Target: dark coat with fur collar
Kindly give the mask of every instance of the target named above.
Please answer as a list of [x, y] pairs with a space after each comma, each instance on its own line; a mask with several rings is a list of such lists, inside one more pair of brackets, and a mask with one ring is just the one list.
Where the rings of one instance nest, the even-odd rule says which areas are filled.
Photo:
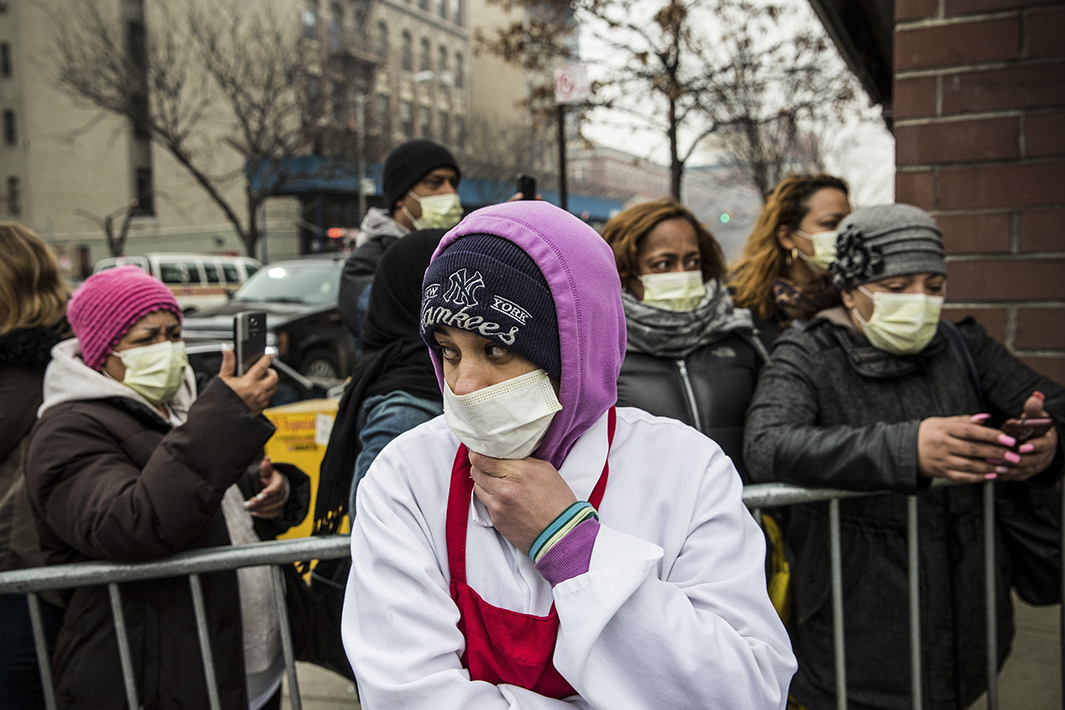
[[[918, 355], [897, 357], [876, 349], [841, 317], [821, 318], [786, 329], [776, 342], [769, 364], [763, 369], [749, 413], [745, 435], [745, 455], [751, 477], [756, 482], [778, 481], [807, 486], [916, 494], [918, 507], [924, 707], [934, 710], [969, 706], [985, 689], [987, 676], [983, 558], [984, 540], [982, 486], [934, 487], [917, 470], [918, 426], [924, 418], [978, 414], [977, 395], [941, 332]], [[907, 497], [899, 495], [880, 495], [840, 501], [840, 519], [848, 698], [850, 708], [911, 708], [907, 573]], [[829, 530], [826, 503], [791, 506], [785, 537], [795, 556], [792, 572], [793, 609], [789, 628], [800, 667], [790, 689], [797, 700], [811, 708], [835, 707]], [[999, 416], [1017, 416], [1033, 391], [1042, 391], [1060, 436], [1065, 430], [1065, 388], [1031, 371], [969, 319], [958, 325], [978, 368], [984, 395]], [[1006, 570], [1000, 566], [997, 585], [999, 660], [1005, 659], [1014, 633]], [[1062, 474], [1061, 446], [1049, 470], [1031, 481], [1045, 483]], [[1001, 539], [997, 540], [997, 559], [1006, 560]]]

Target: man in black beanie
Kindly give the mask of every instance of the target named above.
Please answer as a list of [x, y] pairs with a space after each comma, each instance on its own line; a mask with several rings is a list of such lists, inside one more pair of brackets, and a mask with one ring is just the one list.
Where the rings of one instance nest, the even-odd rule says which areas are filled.
[[394, 242], [414, 230], [452, 227], [462, 218], [462, 209], [457, 194], [460, 172], [456, 159], [447, 148], [431, 141], [418, 139], [408, 141], [394, 148], [385, 159], [382, 177], [382, 190], [388, 209], [370, 208], [362, 220], [357, 247], [345, 264], [340, 286], [338, 311], [342, 321], [355, 342], [356, 352], [361, 353], [359, 337], [368, 302], [368, 290], [381, 257]]

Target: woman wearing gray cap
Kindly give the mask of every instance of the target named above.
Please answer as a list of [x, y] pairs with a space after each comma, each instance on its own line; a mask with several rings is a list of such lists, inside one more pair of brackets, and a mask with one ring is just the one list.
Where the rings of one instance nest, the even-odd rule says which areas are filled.
[[[916, 494], [918, 502], [922, 692], [925, 708], [967, 707], [987, 688], [982, 486], [929, 487], [935, 477], [969, 484], [993, 479], [1047, 485], [1061, 476], [1064, 459], [1056, 427], [1065, 426], [1065, 388], [1033, 372], [990, 338], [972, 318], [951, 327], [940, 323], [946, 273], [941, 234], [931, 216], [913, 206], [887, 205], [858, 210], [841, 222], [833, 273], [844, 303], [786, 331], [777, 341], [770, 363], [764, 368], [748, 415], [744, 452], [751, 478], [759, 482], [777, 481], [809, 486]], [[853, 708], [912, 708], [907, 583], [907, 498], [898, 495], [853, 498], [840, 503], [847, 690]], [[789, 628], [800, 667], [790, 688], [794, 703], [810, 709], [836, 706], [828, 519], [825, 503], [793, 506], [785, 536], [795, 555]], [[1007, 656], [1013, 634], [1012, 610], [1005, 570], [1001, 565], [997, 580], [999, 663]], [[1021, 445], [999, 428], [1006, 417], [1052, 417], [1055, 427]], [[974, 365], [971, 379], [963, 362], [966, 349]]]

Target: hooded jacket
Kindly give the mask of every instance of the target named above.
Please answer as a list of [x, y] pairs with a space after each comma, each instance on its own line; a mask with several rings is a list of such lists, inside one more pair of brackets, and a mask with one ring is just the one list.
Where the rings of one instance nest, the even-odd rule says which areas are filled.
[[[551, 587], [526, 555], [497, 532], [481, 502], [474, 496], [467, 523], [466, 581], [488, 604], [515, 612], [545, 617], [554, 605], [560, 622], [552, 663], [577, 693], [564, 701], [577, 708], [729, 707], [733, 709], [783, 707], [794, 664], [787, 637], [765, 591], [763, 537], [742, 503], [742, 485], [733, 465], [717, 445], [678, 422], [628, 408], [619, 408], [613, 444], [607, 446], [608, 411], [616, 402], [616, 381], [625, 353], [626, 336], [620, 282], [611, 250], [593, 230], [550, 204], [530, 201], [493, 206], [472, 213], [444, 237], [436, 254], [464, 235], [484, 233], [507, 239], [522, 248], [538, 265], [551, 291], [557, 317], [561, 362], [558, 411], [533, 457], [551, 462], [579, 500], [587, 500], [606, 463], [610, 471], [599, 513], [600, 523], [587, 571]], [[456, 625], [460, 613], [450, 595], [445, 521], [450, 479], [459, 443], [441, 416], [394, 439], [377, 458], [359, 488], [352, 537], [352, 568], [341, 629], [365, 706], [379, 708], [558, 708], [560, 702], [515, 685], [472, 682], [461, 660], [466, 641]], [[444, 376], [439, 353], [430, 349], [441, 387]]]
[[363, 320], [366, 314], [366, 303], [360, 304], [360, 297], [371, 284], [378, 265], [385, 252], [398, 240], [411, 232], [400, 224], [387, 212], [379, 208], [370, 208], [360, 226], [360, 232], [357, 249], [346, 260], [342, 273], [338, 296], [338, 310], [341, 320], [350, 333], [357, 338], [361, 336]]
[[[823, 312], [810, 322], [787, 329], [778, 339], [770, 362], [763, 370], [748, 417], [745, 444], [748, 469], [754, 482], [777, 481], [807, 486], [916, 494], [918, 506], [924, 706], [933, 710], [969, 706], [985, 689], [987, 677], [984, 584], [983, 492], [981, 486], [929, 487], [930, 479], [917, 473], [918, 426], [924, 418], [974, 414], [980, 411], [975, 392], [940, 331], [920, 354], [898, 357], [875, 348], [851, 324], [843, 307]], [[841, 500], [841, 541], [848, 699], [857, 708], [911, 708], [909, 632], [904, 620], [908, 618], [907, 555], [907, 498], [896, 495]], [[792, 640], [801, 665], [791, 687], [796, 700], [812, 708], [831, 707], [835, 701], [828, 517], [824, 504], [791, 506], [784, 538], [794, 552]], [[969, 318], [958, 325], [977, 364], [986, 399], [998, 414], [1015, 417], [1032, 391], [1042, 391], [1060, 433], [1065, 422], [1065, 389], [1028, 369]], [[1013, 617], [1004, 564], [996, 580], [999, 662], [1006, 657], [1013, 634]], [[1063, 457], [1059, 454], [1041, 479], [1060, 477]], [[1001, 541], [995, 559], [1006, 560]]]
[[[193, 373], [187, 369], [185, 383], [169, 404], [186, 423], [175, 428], [156, 409], [129, 388], [86, 366], [79, 357], [76, 339], [57, 344], [46, 374], [41, 417], [30, 436], [26, 476], [30, 499], [38, 516], [42, 548], [50, 564], [92, 560], [131, 562], [157, 559], [185, 550], [231, 544], [220, 503], [226, 490], [236, 482], [246, 498], [259, 489], [257, 478], [248, 473], [274, 428], [265, 418], [253, 415], [237, 394], [217, 379], [196, 399]], [[171, 709], [208, 706], [208, 701], [188, 579], [174, 578], [120, 584], [139, 697], [145, 708]], [[74, 588], [53, 657], [57, 697], [61, 708], [125, 708], [126, 700], [107, 586]], [[234, 710], [247, 709], [240, 602], [235, 571], [201, 575], [222, 706]], [[297, 521], [306, 505], [306, 483], [289, 474], [293, 493], [279, 520], [258, 527], [262, 536], [272, 536]]]

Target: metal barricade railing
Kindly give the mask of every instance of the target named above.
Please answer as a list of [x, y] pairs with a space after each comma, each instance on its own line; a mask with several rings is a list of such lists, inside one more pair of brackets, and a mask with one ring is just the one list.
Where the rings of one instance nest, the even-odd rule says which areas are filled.
[[[220, 707], [200, 577], [204, 573], [273, 564], [272, 582], [278, 606], [284, 660], [293, 710], [302, 710], [282, 577], [279, 565], [310, 559], [335, 559], [349, 556], [349, 535], [334, 535], [191, 551], [156, 561], [140, 563], [85, 562], [0, 573], [0, 594], [22, 593], [27, 595], [46, 707], [55, 710], [56, 704], [50, 664], [37, 592], [107, 584], [116, 631], [127, 699], [131, 708], [139, 707], [132, 662], [121, 602], [119, 583], [182, 576], [188, 576], [211, 709]], [[804, 488], [777, 483], [746, 486], [742, 500], [760, 522], [762, 508], [828, 501], [830, 544], [832, 609], [838, 709], [847, 708], [840, 524], [840, 501], [847, 498], [891, 494]], [[907, 502], [908, 569], [913, 709], [922, 709], [920, 597], [917, 496], [910, 495]], [[985, 560], [987, 628], [988, 710], [998, 709], [997, 621], [995, 535], [985, 535]], [[985, 482], [983, 492], [985, 530], [994, 530], [994, 483]], [[1061, 617], [1063, 699], [1065, 695], [1065, 614]], [[1065, 489], [1061, 500], [1065, 511]]]

